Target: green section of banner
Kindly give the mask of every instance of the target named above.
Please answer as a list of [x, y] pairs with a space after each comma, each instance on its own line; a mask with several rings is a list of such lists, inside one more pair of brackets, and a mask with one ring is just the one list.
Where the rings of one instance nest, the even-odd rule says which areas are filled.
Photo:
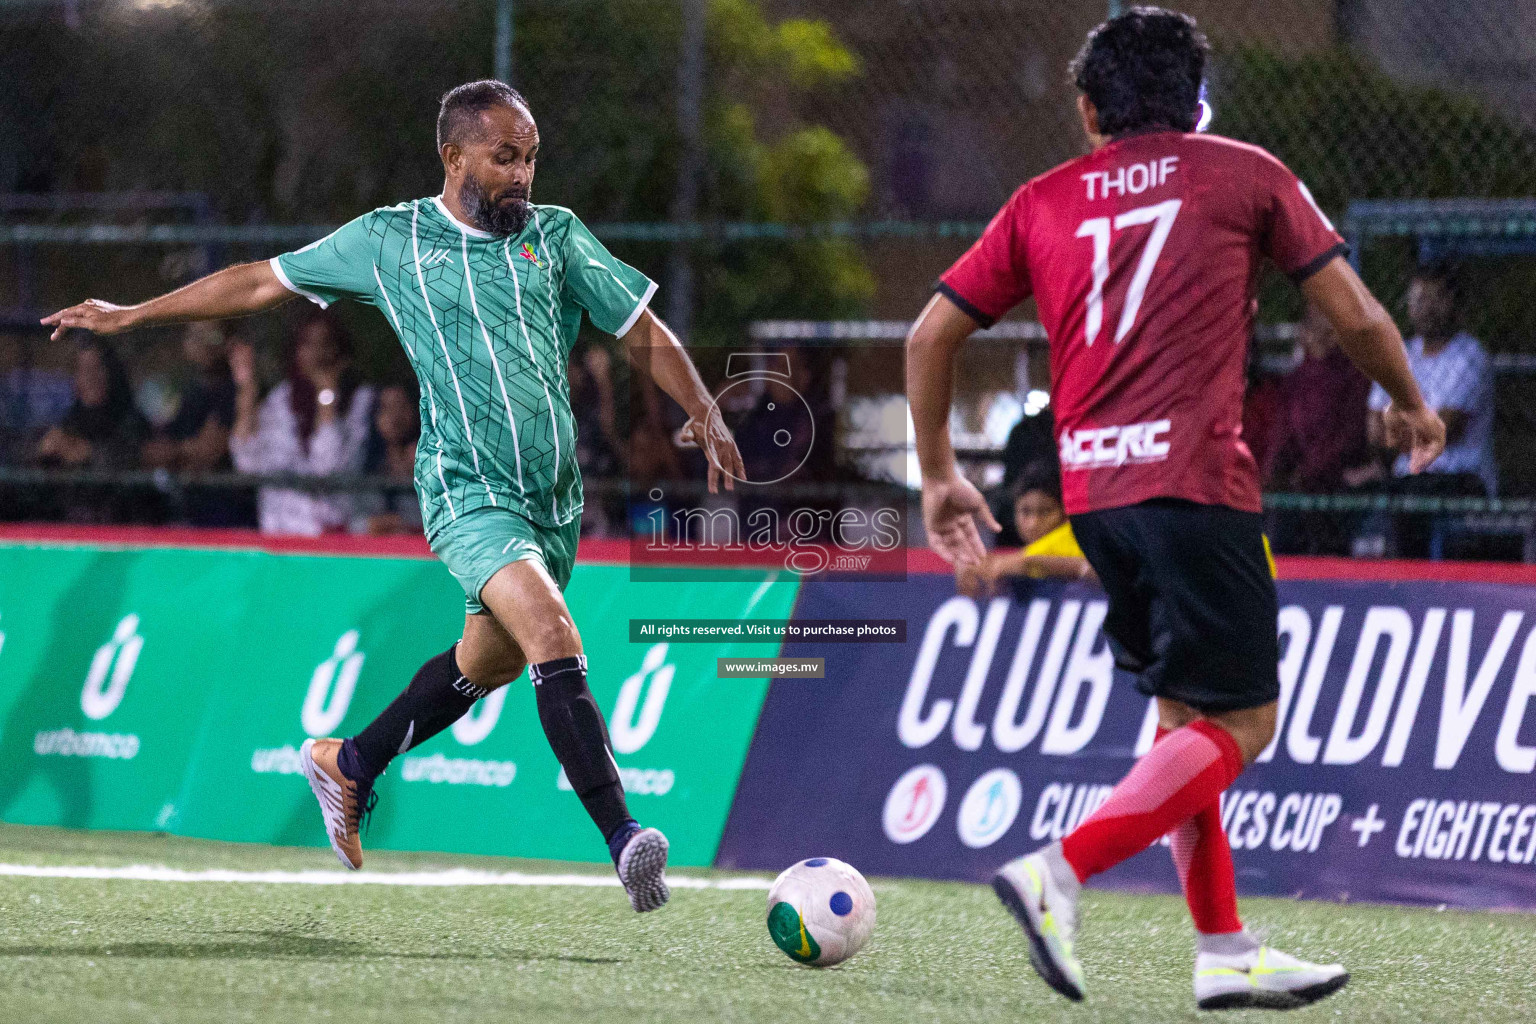
[[[462, 632], [462, 591], [436, 561], [196, 550], [124, 550], [0, 545], [0, 817], [10, 822], [170, 832], [226, 840], [324, 845], [317, 810], [298, 769], [297, 749], [306, 736], [350, 735], [395, 697], [423, 661], [446, 648]], [[774, 656], [777, 642], [689, 645], [630, 642], [628, 623], [633, 616], [788, 618], [798, 585], [744, 569], [735, 579], [681, 586], [633, 582], [625, 565], [579, 565], [566, 595], [588, 651], [591, 690], [608, 716], [616, 756], [635, 816], [668, 832], [675, 864], [704, 865], [713, 857], [767, 686], [766, 681], [716, 679], [716, 657]], [[396, 760], [379, 785], [380, 803], [364, 841], [367, 847], [601, 861], [606, 852], [545, 742], [525, 676], [483, 700], [453, 728]]]

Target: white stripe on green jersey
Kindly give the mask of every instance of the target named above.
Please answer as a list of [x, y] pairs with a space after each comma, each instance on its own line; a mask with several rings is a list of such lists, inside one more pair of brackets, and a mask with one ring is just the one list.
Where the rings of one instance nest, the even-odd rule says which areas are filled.
[[[346, 296], [385, 311], [421, 381], [423, 435], [417, 447], [416, 485], [429, 538], [455, 517], [486, 506], [508, 507], [545, 527], [561, 527], [579, 516], [583, 504], [567, 366], [584, 310], [597, 328], [618, 335], [630, 329], [657, 289], [645, 275], [613, 257], [569, 209], [540, 205], [522, 234], [499, 238], [454, 220], [438, 197], [387, 207], [365, 214], [315, 243], [271, 261], [284, 286], [323, 305]], [[437, 394], [448, 395], [460, 414], [438, 417]]]

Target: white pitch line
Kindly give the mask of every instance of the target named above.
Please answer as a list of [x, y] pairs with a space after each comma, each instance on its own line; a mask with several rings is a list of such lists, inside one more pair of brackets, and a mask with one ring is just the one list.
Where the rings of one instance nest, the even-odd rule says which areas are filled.
[[[490, 886], [542, 886], [619, 887], [618, 877], [582, 874], [539, 874], [516, 872], [492, 872], [458, 869], [440, 871], [343, 873], [332, 871], [246, 871], [215, 869], [192, 871], [156, 865], [134, 865], [118, 867], [0, 864], [0, 876], [167, 882], [207, 882], [249, 884], [366, 885], [433, 887]], [[669, 887], [682, 889], [767, 890], [771, 883], [766, 879], [754, 877], [707, 879], [685, 876], [668, 877]]]

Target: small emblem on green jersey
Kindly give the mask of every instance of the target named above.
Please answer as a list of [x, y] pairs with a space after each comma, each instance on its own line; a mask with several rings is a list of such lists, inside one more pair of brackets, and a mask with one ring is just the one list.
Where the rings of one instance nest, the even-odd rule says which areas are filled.
[[529, 243], [523, 243], [520, 255], [524, 258], [532, 262], [541, 269], [545, 267], [545, 263]]

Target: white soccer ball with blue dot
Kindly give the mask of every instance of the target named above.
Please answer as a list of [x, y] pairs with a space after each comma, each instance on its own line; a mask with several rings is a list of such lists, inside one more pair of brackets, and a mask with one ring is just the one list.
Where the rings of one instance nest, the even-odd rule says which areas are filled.
[[794, 961], [818, 967], [830, 966], [848, 960], [867, 943], [876, 921], [874, 893], [862, 875], [849, 864], [832, 858], [816, 857], [799, 862], [781, 873], [768, 890], [768, 930], [775, 944]]

